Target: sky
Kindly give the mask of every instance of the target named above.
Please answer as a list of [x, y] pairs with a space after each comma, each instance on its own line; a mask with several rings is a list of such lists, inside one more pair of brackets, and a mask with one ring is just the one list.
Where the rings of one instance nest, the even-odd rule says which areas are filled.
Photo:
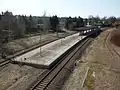
[[14, 15], [19, 15], [17, 14], [24, 15], [29, 15], [31, 14], [33, 16], [42, 16], [46, 11], [46, 15], [49, 16], [56, 15], [60, 17], [66, 17], [70, 16], [75, 17], [75, 16], [77, 17], [79, 16], [84, 17], [84, 18], [89, 16], [90, 15], [97, 16], [99, 15], [100, 17], [107, 16], [107, 17], [112, 16], [120, 17], [120, 0], [0, 0], [0, 12], [8, 10], [9, 11], [13, 12]]

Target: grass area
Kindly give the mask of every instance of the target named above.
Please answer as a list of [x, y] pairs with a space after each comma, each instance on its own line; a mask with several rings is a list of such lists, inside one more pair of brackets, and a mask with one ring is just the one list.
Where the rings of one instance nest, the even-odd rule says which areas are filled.
[[84, 87], [88, 89], [86, 90], [93, 90], [94, 82], [93, 71], [91, 67], [88, 72], [87, 78], [86, 78], [85, 82]]

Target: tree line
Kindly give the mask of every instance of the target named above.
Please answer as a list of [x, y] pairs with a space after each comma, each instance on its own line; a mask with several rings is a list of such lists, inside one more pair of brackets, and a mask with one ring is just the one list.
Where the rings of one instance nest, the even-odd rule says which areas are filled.
[[40, 31], [46, 31], [53, 30], [53, 32], [55, 32], [59, 31], [61, 26], [63, 26], [63, 28], [65, 28], [69, 30], [73, 30], [73, 28], [75, 28], [84, 27], [88, 25], [97, 26], [104, 26], [102, 27], [109, 26], [114, 26], [118, 24], [114, 22], [119, 22], [120, 20], [120, 18], [117, 18], [113, 16], [109, 17], [110, 18], [105, 17], [101, 18], [98, 16], [94, 17], [91, 15], [87, 18], [83, 18], [79, 16], [80, 17], [57, 17], [57, 15], [50, 17], [42, 16], [44, 17], [40, 17], [29, 15], [31, 16], [21, 15], [13, 15], [12, 12], [6, 11], [7, 12], [2, 12], [0, 15], [0, 38], [1, 42], [5, 43], [9, 41], [9, 39], [14, 39], [21, 38], [28, 34], [40, 33]]
[[[43, 27], [45, 26], [46, 28], [44, 28], [49, 30], [51, 28], [50, 24], [49, 17], [45, 17], [44, 21], [43, 18], [44, 17], [37, 17], [30, 15], [31, 16], [21, 15], [13, 15], [12, 12], [6, 11], [7, 12], [2, 12], [0, 15], [0, 41], [1, 39], [5, 39], [6, 40], [2, 40], [7, 42], [8, 41], [7, 39], [11, 39], [9, 38], [14, 39], [21, 38], [28, 34], [36, 33], [40, 33], [38, 32], [43, 31]], [[40, 25], [39, 29], [38, 26], [38, 25]], [[45, 22], [45, 25], [44, 24]]]
[[94, 17], [91, 15], [87, 18], [83, 18], [79, 16], [80, 17], [75, 17], [73, 18], [69, 17], [66, 19], [66, 23], [65, 26], [67, 29], [71, 29], [72, 31], [73, 28], [84, 27], [88, 25], [95, 26], [110, 27], [114, 26], [118, 26], [120, 23], [120, 18], [117, 18], [113, 16], [107, 18], [107, 17], [100, 18], [99, 16]]

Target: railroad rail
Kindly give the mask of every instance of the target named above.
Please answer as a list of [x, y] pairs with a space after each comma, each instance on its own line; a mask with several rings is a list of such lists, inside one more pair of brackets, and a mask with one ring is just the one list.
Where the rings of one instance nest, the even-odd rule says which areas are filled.
[[[48, 41], [43, 43], [44, 44], [37, 45], [27, 49], [23, 50], [12, 55], [7, 56], [4, 60], [0, 61], [0, 67], [4, 66], [12, 61], [10, 60], [14, 58], [15, 58], [15, 57], [23, 54], [30, 51], [35, 49], [46, 44], [53, 42], [59, 39], [55, 39], [55, 40]], [[95, 33], [93, 32], [88, 35], [87, 36], [87, 37]], [[95, 31], [98, 32], [98, 30]], [[64, 38], [63, 36], [62, 38]], [[68, 36], [69, 36], [69, 35], [68, 34]]]
[[[7, 56], [6, 58], [1, 60], [0, 63], [0, 67], [2, 67], [10, 63], [12, 61], [10, 60], [18, 56], [33, 50], [37, 48], [45, 45], [53, 42], [59, 39], [65, 38], [67, 36], [63, 36], [65, 37], [62, 37], [52, 40], [44, 42], [41, 44], [36, 45], [31, 47], [31, 48], [24, 49], [20, 51], [15, 53], [15, 54]], [[72, 34], [67, 35], [70, 36]]]
[[83, 51], [88, 45], [92, 40], [91, 38], [86, 38], [82, 40], [78, 43], [72, 48], [70, 49], [69, 53], [68, 53], [62, 57], [60, 61], [56, 64], [53, 66], [55, 67], [53, 67], [44, 74], [42, 76], [41, 74], [39, 80], [28, 89], [31, 90], [53, 90], [54, 86], [54, 84], [57, 80], [58, 76], [60, 76], [64, 74], [63, 72], [66, 72], [66, 70], [70, 71], [72, 65], [72, 69], [73, 67], [74, 62], [75, 64], [75, 59], [74, 55], [75, 56], [77, 52], [83, 52]]
[[0, 65], [0, 67], [4, 66], [11, 62], [10, 60], [1, 60]]

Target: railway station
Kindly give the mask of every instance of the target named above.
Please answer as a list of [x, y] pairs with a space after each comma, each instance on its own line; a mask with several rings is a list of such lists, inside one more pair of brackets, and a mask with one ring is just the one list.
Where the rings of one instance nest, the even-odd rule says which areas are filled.
[[2, 0], [0, 7], [1, 10], [0, 15], [0, 90], [120, 90], [120, 11], [119, 13], [120, 4], [119, 6], [120, 1], [118, 0], [101, 0], [97, 1], [97, 0], [92, 1], [88, 0], [68, 0], [27, 0]]
[[36, 49], [22, 55], [15, 58], [14, 59], [15, 62], [18, 62], [23, 63], [36, 65], [47, 67], [50, 65], [58, 58], [68, 50], [81, 40], [85, 38], [87, 36], [79, 36], [79, 33], [72, 35], [61, 39], [48, 44]]
[[[14, 58], [13, 59], [12, 61], [17, 63], [21, 63], [34, 66], [39, 67], [45, 68], [49, 68], [50, 66], [54, 65], [55, 61], [56, 63], [59, 57], [60, 58], [63, 54], [69, 50], [79, 42], [83, 39], [90, 35], [92, 35], [92, 32], [94, 36], [97, 31], [96, 27], [86, 27], [84, 28], [79, 28], [75, 30], [79, 30], [79, 33], [74, 34], [70, 36], [57, 40], [53, 42], [40, 47], [35, 49], [31, 51], [21, 55]], [[84, 33], [81, 33], [82, 32]]]

